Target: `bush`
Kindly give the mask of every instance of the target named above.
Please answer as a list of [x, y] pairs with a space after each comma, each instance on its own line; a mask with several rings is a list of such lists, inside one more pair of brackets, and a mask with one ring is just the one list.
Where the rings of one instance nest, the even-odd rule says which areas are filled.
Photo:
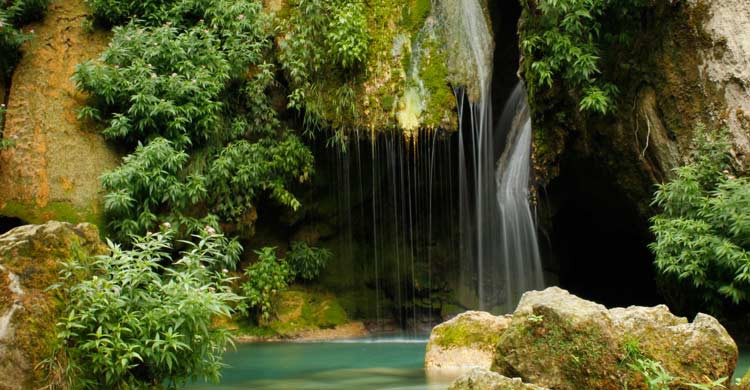
[[134, 153], [124, 158], [122, 166], [102, 176], [102, 186], [107, 193], [104, 198], [105, 211], [110, 221], [109, 227], [119, 240], [125, 242], [132, 235], [155, 229], [159, 221], [167, 220], [171, 223], [178, 223], [180, 219], [180, 211], [186, 210], [206, 197], [206, 179], [201, 175], [195, 174], [184, 177], [180, 175], [186, 164], [189, 157], [187, 153], [174, 148], [171, 142], [163, 138], [158, 138], [145, 146], [139, 145]]
[[660, 185], [654, 196], [654, 202], [662, 211], [651, 219], [651, 229], [657, 239], [650, 246], [656, 257], [656, 267], [663, 274], [691, 284], [700, 292], [711, 309], [716, 310], [727, 299], [734, 303], [748, 302], [750, 287], [750, 197], [750, 179], [736, 177], [730, 173], [729, 145], [726, 131], [711, 135], [699, 127], [692, 162], [676, 170], [676, 177], [670, 182]]
[[358, 1], [339, 1], [339, 4], [332, 7], [332, 19], [329, 23], [326, 35], [326, 42], [328, 45], [328, 52], [337, 63], [344, 68], [349, 68], [365, 60], [367, 52], [369, 40], [367, 29], [367, 22], [364, 12], [364, 5]]
[[529, 16], [526, 23], [522, 26], [522, 38], [520, 44], [526, 64], [524, 70], [530, 97], [537, 93], [539, 88], [552, 88], [554, 82], [563, 82], [563, 88], [570, 88], [580, 96], [579, 108], [584, 111], [606, 114], [614, 111], [618, 88], [614, 84], [602, 79], [600, 67], [602, 60], [602, 47], [614, 43], [619, 43], [613, 46], [620, 47], [629, 40], [629, 29], [639, 16], [638, 11], [649, 3], [643, 0], [543, 0], [537, 1], [523, 0], [522, 3]]
[[305, 280], [312, 280], [318, 277], [320, 273], [326, 266], [332, 255], [328, 249], [312, 247], [304, 242], [297, 241], [291, 243], [291, 249], [286, 259], [294, 275]]
[[111, 44], [97, 60], [79, 65], [74, 76], [78, 88], [91, 94], [90, 105], [79, 112], [81, 116], [104, 122], [104, 136], [135, 148], [120, 168], [103, 176], [106, 211], [117, 239], [126, 242], [129, 235], [145, 233], [163, 219], [179, 225], [180, 233], [187, 234], [206, 224], [240, 224], [260, 196], [267, 196], [295, 210], [301, 205], [288, 188], [291, 184], [307, 181], [313, 170], [313, 155], [293, 132], [284, 127], [272, 105], [268, 89], [276, 83], [273, 65], [267, 61], [271, 54], [270, 24], [261, 1], [199, 0], [149, 1], [138, 3], [122, 0], [92, 1], [95, 12], [113, 14], [100, 16], [114, 23], [135, 16], [125, 27], [115, 27]]
[[222, 367], [222, 354], [232, 342], [228, 330], [212, 326], [215, 317], [229, 317], [232, 312], [231, 306], [240, 299], [225, 285], [228, 280], [224, 272], [214, 270], [221, 267], [225, 240], [208, 229], [199, 235], [178, 258], [172, 258], [172, 241], [174, 233], [168, 228], [160, 232], [135, 239], [133, 249], [125, 250], [109, 241], [111, 254], [99, 257], [90, 263], [75, 261], [67, 265], [62, 278], [70, 282], [83, 273], [90, 276], [67, 289], [67, 312], [58, 325], [60, 346], [56, 361], [69, 363], [63, 376], [73, 388], [98, 389], [150, 388], [164, 385], [175, 388], [191, 379], [202, 378], [217, 381]]
[[[344, 115], [355, 116], [349, 108], [353, 101], [350, 96], [343, 97], [341, 91], [352, 91], [348, 83], [360, 69], [359, 65], [365, 62], [369, 45], [369, 35], [364, 4], [359, 0], [295, 0], [290, 1], [291, 9], [285, 38], [281, 43], [280, 62], [287, 75], [291, 89], [288, 106], [304, 113], [305, 125], [314, 129], [324, 126], [330, 126], [338, 130], [336, 121]], [[338, 84], [339, 88], [331, 87], [331, 80]], [[321, 91], [336, 92], [323, 94]]]
[[91, 61], [78, 66], [73, 78], [79, 88], [93, 95], [96, 99], [93, 105], [81, 111], [82, 116], [105, 121], [108, 126], [102, 133], [110, 139], [119, 139], [135, 143], [159, 136], [166, 138], [182, 148], [217, 136], [222, 106], [219, 98], [229, 78], [230, 64], [217, 48], [221, 43], [209, 30], [199, 26], [183, 32], [174, 27], [145, 28], [131, 24], [125, 27], [116, 28], [110, 45], [98, 62]]
[[266, 191], [279, 203], [297, 211], [301, 204], [294, 195], [286, 189], [285, 183], [307, 181], [313, 171], [313, 156], [307, 147], [294, 135], [287, 133], [284, 140], [275, 140], [263, 139], [256, 143], [252, 143], [242, 140], [228, 145], [211, 164], [209, 175], [212, 181], [210, 195], [218, 215], [230, 221], [238, 221], [249, 210], [253, 207], [253, 201], [261, 191]]
[[247, 306], [257, 312], [263, 320], [269, 320], [273, 311], [274, 301], [278, 294], [287, 288], [289, 282], [293, 276], [287, 263], [282, 259], [278, 259], [275, 252], [276, 248], [267, 247], [255, 252], [259, 257], [258, 261], [245, 269], [245, 275], [249, 280], [242, 284], [241, 288], [243, 295], [246, 299]]

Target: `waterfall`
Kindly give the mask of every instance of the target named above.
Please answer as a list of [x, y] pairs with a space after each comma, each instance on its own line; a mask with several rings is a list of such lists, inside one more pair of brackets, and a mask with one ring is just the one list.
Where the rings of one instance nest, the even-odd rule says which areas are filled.
[[[464, 87], [456, 90], [459, 120], [459, 152], [461, 251], [461, 298], [464, 304], [496, 312], [507, 312], [512, 310], [523, 292], [542, 287], [543, 281], [534, 221], [529, 202], [529, 191], [531, 126], [525, 101], [525, 90], [520, 83], [508, 100], [497, 129], [500, 134], [508, 132], [505, 156], [496, 170], [497, 157], [493, 143], [491, 81], [494, 45], [485, 12], [479, 0], [466, 0], [459, 2], [447, 2], [450, 15], [458, 19], [453, 21], [457, 33], [453, 61], [464, 61]], [[468, 100], [469, 112], [464, 114], [464, 106]]]
[[501, 224], [499, 240], [502, 244], [501, 256], [505, 275], [504, 292], [509, 304], [508, 311], [518, 302], [522, 293], [526, 291], [543, 288], [543, 276], [534, 218], [529, 201], [529, 179], [531, 171], [531, 121], [525, 97], [526, 93], [523, 83], [519, 82], [506, 104], [498, 127], [509, 126], [505, 151], [500, 161], [496, 172], [497, 200]]

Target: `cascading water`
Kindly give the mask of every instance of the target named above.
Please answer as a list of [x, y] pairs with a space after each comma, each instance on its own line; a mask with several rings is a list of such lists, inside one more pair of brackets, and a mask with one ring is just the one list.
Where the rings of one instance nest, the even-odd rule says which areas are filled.
[[[484, 10], [478, 0], [466, 0], [461, 2], [448, 2], [458, 4], [458, 8], [449, 9], [449, 14], [458, 17], [457, 27], [460, 32], [455, 45], [456, 60], [463, 59], [470, 74], [467, 90], [458, 89], [456, 94], [459, 110], [459, 157], [461, 216], [462, 287], [469, 290], [462, 294], [465, 303], [474, 302], [480, 309], [501, 312], [511, 311], [524, 291], [543, 287], [542, 273], [534, 222], [529, 203], [530, 145], [531, 128], [525, 103], [525, 90], [519, 85], [507, 103], [497, 131], [509, 133], [506, 149], [506, 162], [495, 168], [496, 157], [493, 143], [491, 81], [494, 45]], [[512, 122], [506, 115], [518, 116], [516, 121], [525, 121], [522, 125], [506, 125]], [[466, 100], [470, 106], [468, 122], [464, 119], [463, 108]]]
[[[530, 141], [531, 132], [522, 86], [517, 87], [506, 106], [497, 128], [493, 129], [492, 104], [493, 40], [485, 10], [478, 0], [437, 0], [441, 22], [451, 34], [449, 67], [455, 70], [451, 82], [465, 87], [456, 88], [459, 133], [438, 131], [384, 132], [360, 137], [358, 132], [349, 133], [344, 149], [336, 150], [337, 183], [334, 190], [339, 202], [339, 224], [341, 240], [336, 241], [337, 254], [350, 260], [351, 278], [342, 289], [361, 288], [372, 290], [370, 313], [379, 321], [395, 317], [401, 326], [417, 328], [439, 319], [434, 313], [448, 305], [502, 312], [512, 310], [522, 292], [543, 287], [533, 216], [529, 203]], [[498, 140], [507, 136], [504, 158], [499, 160]], [[413, 69], [420, 57], [413, 55]]]
[[[543, 273], [534, 220], [529, 201], [529, 180], [531, 169], [530, 159], [532, 130], [528, 107], [525, 97], [527, 92], [520, 81], [505, 105], [499, 126], [509, 125], [506, 147], [496, 172], [497, 196], [500, 219], [500, 240], [502, 244], [501, 259], [506, 277], [504, 281], [504, 292], [509, 305], [515, 305], [523, 292], [543, 288]], [[507, 312], [513, 309], [509, 306]]]

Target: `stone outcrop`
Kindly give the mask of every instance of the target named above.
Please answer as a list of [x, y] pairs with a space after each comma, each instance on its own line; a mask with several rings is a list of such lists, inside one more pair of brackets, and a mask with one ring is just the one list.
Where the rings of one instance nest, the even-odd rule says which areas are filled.
[[546, 390], [545, 388], [530, 384], [525, 383], [519, 378], [509, 378], [494, 372], [479, 368], [475, 368], [460, 377], [450, 386], [449, 390]]
[[27, 225], [16, 228], [0, 236], [0, 379], [0, 389], [23, 389], [38, 388], [41, 372], [35, 370], [36, 365], [50, 354], [55, 335], [54, 328], [62, 308], [56, 293], [46, 289], [59, 280], [60, 262], [76, 257], [83, 260], [90, 256], [104, 253], [107, 249], [100, 240], [97, 227], [85, 223], [76, 225], [54, 221], [41, 225]]
[[564, 290], [553, 287], [540, 292], [527, 292], [521, 300], [508, 329], [501, 336], [496, 350], [493, 370], [507, 376], [517, 376], [528, 382], [560, 390], [589, 388], [600, 389], [640, 388], [645, 385], [642, 376], [631, 367], [640, 360], [657, 362], [676, 379], [677, 387], [689, 383], [705, 383], [706, 378], [732, 377], [737, 359], [737, 346], [717, 320], [705, 314], [698, 314], [691, 324], [684, 318], [673, 316], [665, 306], [619, 308], [608, 310], [603, 306], [577, 297]]
[[50, 220], [98, 222], [101, 211], [98, 177], [104, 172], [118, 166], [118, 156], [108, 147], [92, 123], [82, 123], [76, 117], [76, 111], [85, 101], [85, 96], [77, 92], [71, 78], [77, 64], [96, 57], [107, 44], [108, 38], [104, 32], [88, 33], [82, 25], [88, 12], [84, 0], [56, 0], [51, 2], [44, 21], [25, 27], [24, 31], [33, 31], [32, 39], [24, 45], [24, 56], [13, 73], [3, 137], [13, 141], [16, 146], [0, 153], [0, 215], [19, 218], [30, 223], [39, 223]]
[[[541, 291], [526, 292], [513, 315], [497, 317], [487, 313], [468, 312], [434, 328], [428, 347], [426, 362], [428, 371], [443, 367], [461, 367], [461, 359], [466, 355], [465, 366], [478, 366], [479, 370], [464, 369], [465, 373], [454, 385], [453, 389], [534, 389], [529, 384], [557, 390], [601, 389], [645, 389], [644, 370], [638, 367], [657, 367], [675, 378], [670, 384], [671, 389], [693, 388], [688, 384], [705, 384], [709, 380], [732, 377], [738, 357], [737, 346], [722, 325], [714, 317], [699, 313], [692, 322], [672, 314], [666, 306], [616, 308], [608, 309], [602, 305], [577, 297], [560, 288], [551, 287]], [[492, 374], [480, 365], [485, 361], [475, 358], [488, 350], [493, 351]], [[478, 350], [473, 355], [461, 352], [466, 345]]]
[[445, 371], [463, 371], [473, 368], [489, 369], [492, 363], [495, 348], [500, 336], [507, 328], [511, 320], [510, 316], [495, 316], [485, 312], [469, 311], [459, 315], [448, 321], [436, 326], [432, 332], [426, 350], [425, 367], [428, 372]]
[[[628, 198], [647, 217], [650, 213], [649, 205], [654, 184], [670, 178], [674, 168], [682, 164], [690, 151], [695, 128], [701, 122], [710, 130], [728, 128], [731, 133], [736, 163], [740, 170], [746, 170], [750, 162], [750, 39], [746, 32], [750, 27], [750, 3], [743, 0], [697, 0], [679, 1], [655, 0], [642, 15], [642, 23], [633, 34], [632, 48], [603, 48], [602, 78], [616, 83], [619, 89], [616, 112], [605, 116], [584, 114], [578, 110], [578, 97], [563, 88], [555, 88], [532, 97], [531, 111], [535, 129], [534, 160], [539, 181], [546, 184], [559, 176], [578, 174], [564, 171], [566, 166], [575, 166], [575, 161], [586, 161], [607, 172]], [[534, 12], [525, 11], [520, 25], [535, 23]]]

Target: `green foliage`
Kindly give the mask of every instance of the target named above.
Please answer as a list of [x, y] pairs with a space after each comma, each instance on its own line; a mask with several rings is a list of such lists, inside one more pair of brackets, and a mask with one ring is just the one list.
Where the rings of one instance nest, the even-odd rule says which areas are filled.
[[[13, 69], [21, 57], [21, 46], [30, 36], [22, 32], [19, 28], [23, 25], [40, 19], [44, 16], [49, 0], [11, 0], [9, 1], [0, 1], [0, 77], [9, 80]], [[0, 124], [2, 121], [2, 114], [0, 114]]]
[[[632, 18], [640, 8], [647, 6], [647, 2], [643, 0], [543, 0], [536, 2], [523, 0], [524, 8], [533, 16], [529, 18], [530, 22], [523, 26], [524, 30], [520, 45], [526, 62], [525, 75], [530, 95], [536, 94], [539, 88], [552, 88], [556, 82], [561, 82], [562, 86], [576, 90], [580, 97], [579, 106], [581, 110], [606, 114], [614, 111], [618, 90], [615, 85], [602, 79], [600, 66], [602, 57], [601, 48], [603, 44], [614, 40], [627, 41], [626, 18]], [[615, 29], [614, 33], [605, 30], [605, 26]]]
[[659, 186], [653, 201], [662, 211], [651, 219], [651, 229], [657, 239], [650, 246], [656, 257], [655, 263], [658, 270], [664, 274], [692, 284], [703, 296], [710, 308], [715, 310], [728, 298], [734, 303], [748, 302], [750, 287], [750, 213], [750, 180], [730, 174], [729, 146], [726, 131], [710, 134], [699, 128], [697, 132], [696, 147], [692, 157], [692, 162], [676, 170], [676, 177], [671, 181]]
[[163, 138], [157, 138], [146, 146], [139, 145], [133, 154], [125, 157], [123, 165], [113, 171], [102, 176], [102, 186], [107, 193], [104, 198], [105, 209], [110, 221], [110, 228], [120, 240], [126, 241], [129, 236], [156, 228], [159, 221], [168, 220], [172, 223], [178, 222], [179, 211], [187, 209], [206, 197], [206, 179], [203, 175], [194, 174], [183, 178], [179, 176], [188, 159], [187, 153], [174, 148], [171, 142]]
[[332, 19], [329, 23], [325, 38], [328, 45], [328, 52], [336, 62], [344, 68], [349, 68], [364, 61], [367, 53], [368, 45], [368, 37], [366, 19], [364, 13], [365, 9], [362, 1], [339, 1], [338, 5], [333, 7], [332, 12]]
[[177, 0], [86, 0], [93, 13], [95, 20], [99, 23], [106, 26], [112, 26], [125, 23], [132, 18], [144, 19], [153, 23], [158, 23], [166, 18], [169, 7]]
[[171, 140], [181, 147], [206, 140], [217, 135], [222, 105], [219, 96], [229, 78], [230, 65], [221, 51], [215, 49], [221, 42], [202, 25], [183, 31], [173, 27], [144, 28], [133, 24], [115, 30], [111, 43], [99, 62], [91, 61], [78, 66], [73, 78], [80, 90], [91, 93], [98, 101], [96, 105], [80, 112], [85, 116], [107, 122], [108, 126], [103, 132], [106, 137], [134, 142], [160, 136]]
[[291, 250], [287, 256], [286, 260], [291, 268], [292, 273], [298, 277], [308, 281], [317, 278], [322, 270], [326, 267], [327, 262], [331, 259], [332, 254], [329, 249], [312, 247], [306, 243], [301, 241], [296, 241], [291, 243]]
[[[350, 108], [353, 92], [347, 83], [356, 73], [359, 64], [365, 62], [369, 43], [364, 4], [359, 0], [292, 0], [288, 25], [289, 30], [281, 44], [280, 62], [288, 77], [292, 89], [289, 95], [289, 107], [305, 113], [305, 121], [309, 127], [319, 127], [324, 118], [356, 115]], [[331, 91], [330, 80], [337, 80], [337, 87], [332, 94], [322, 96], [322, 90]]]
[[67, 371], [60, 374], [68, 379], [70, 387], [86, 389], [110, 388], [114, 389], [167, 387], [174, 388], [196, 378], [218, 381], [222, 365], [222, 354], [232, 342], [230, 333], [225, 329], [211, 326], [214, 318], [231, 316], [231, 306], [240, 299], [225, 285], [228, 280], [224, 272], [213, 271], [221, 265], [226, 240], [208, 229], [195, 237], [196, 243], [186, 243], [187, 247], [179, 257], [172, 258], [173, 231], [165, 227], [163, 231], [134, 239], [133, 249], [126, 250], [110, 242], [111, 254], [99, 257], [92, 262], [72, 261], [63, 272], [63, 281], [74, 282], [82, 275], [89, 275], [67, 290], [67, 312], [58, 324], [60, 348], [55, 359], [68, 363]]
[[126, 26], [116, 27], [111, 43], [98, 60], [81, 64], [73, 77], [78, 87], [93, 97], [79, 115], [104, 123], [103, 135], [134, 149], [120, 168], [103, 176], [106, 210], [117, 239], [125, 241], [130, 234], [142, 234], [164, 219], [176, 225], [182, 235], [208, 224], [217, 228], [220, 223], [240, 224], [260, 196], [267, 196], [295, 210], [301, 205], [288, 188], [293, 184], [308, 180], [313, 171], [313, 155], [293, 132], [284, 127], [272, 105], [268, 90], [276, 84], [271, 57], [271, 25], [260, 0], [182, 0], [134, 2], [123, 0], [91, 1], [99, 22], [120, 23], [134, 17]]
[[14, 25], [19, 26], [40, 20], [42, 19], [47, 9], [50, 0], [13, 0], [9, 1], [4, 1], [5, 4], [0, 4], [0, 9], [4, 9], [8, 16], [8, 21]]
[[246, 303], [248, 307], [258, 312], [264, 320], [269, 320], [273, 312], [274, 300], [280, 292], [287, 288], [289, 282], [293, 276], [289, 265], [282, 259], [277, 258], [276, 253], [276, 248], [266, 247], [256, 252], [259, 258], [258, 261], [245, 269], [245, 275], [249, 280], [241, 285], [242, 292], [247, 301]]
[[[211, 194], [212, 204], [216, 204], [216, 212], [228, 221], [239, 221], [245, 213], [251, 209], [258, 192], [267, 191], [278, 203], [297, 210], [301, 205], [294, 195], [286, 189], [285, 184], [294, 181], [304, 182], [309, 178], [313, 168], [313, 155], [295, 135], [288, 133], [283, 141], [263, 139], [256, 143], [240, 140], [227, 146], [212, 163], [209, 172], [212, 181]], [[264, 161], [263, 165], [257, 162]]]

